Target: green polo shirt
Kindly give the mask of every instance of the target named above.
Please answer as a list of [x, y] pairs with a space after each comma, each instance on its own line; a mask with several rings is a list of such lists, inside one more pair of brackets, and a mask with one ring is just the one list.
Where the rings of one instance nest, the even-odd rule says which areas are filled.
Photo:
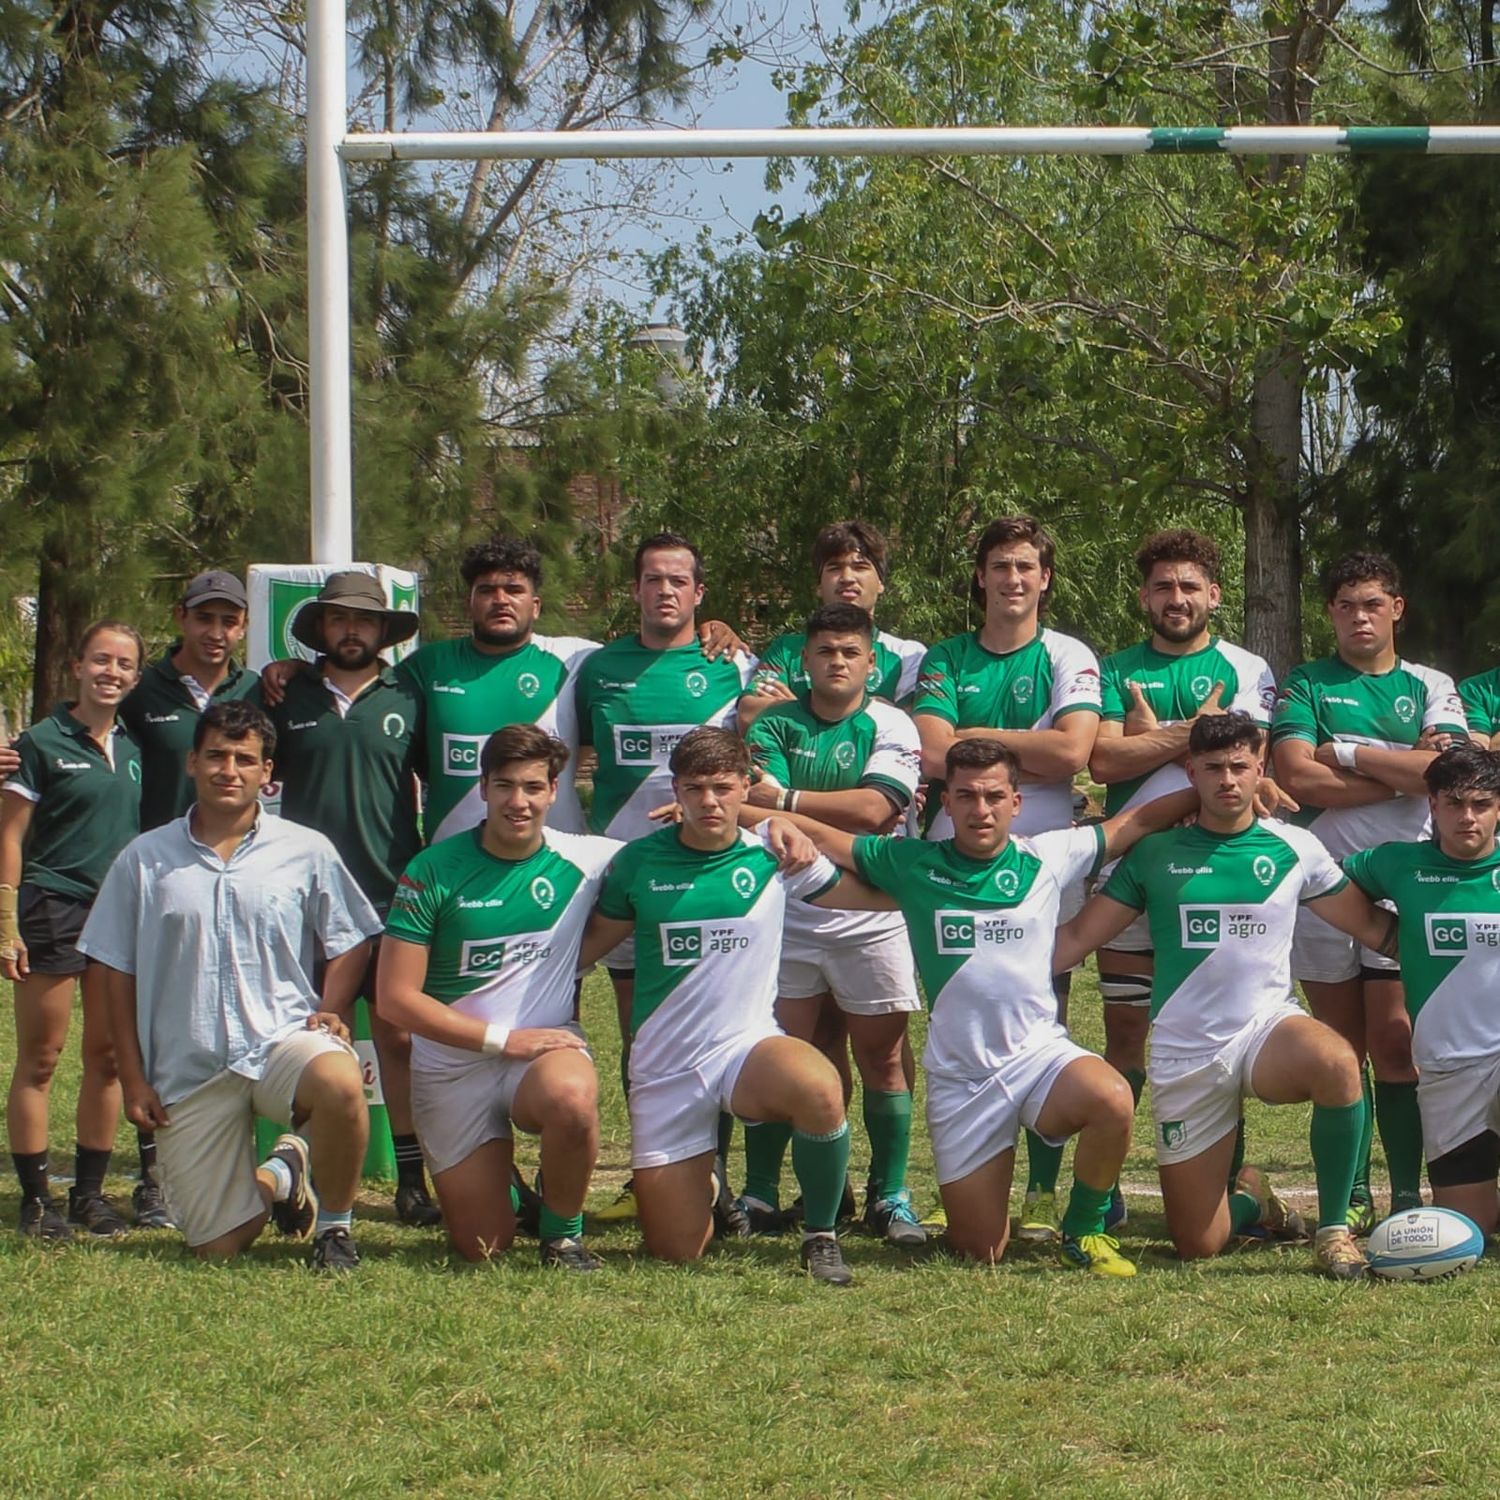
[[281, 815], [318, 831], [329, 839], [378, 913], [385, 914], [402, 870], [421, 847], [412, 783], [418, 753], [422, 697], [388, 666], [348, 706], [345, 712], [319, 672], [298, 671], [287, 683], [283, 701], [274, 707], [263, 703], [277, 730], [274, 774], [282, 789]]
[[[154, 829], [186, 813], [196, 796], [185, 769], [201, 709], [170, 659], [180, 643], [175, 643], [165, 654], [147, 666], [140, 681], [122, 703], [119, 716], [140, 749], [142, 776], [140, 819], [142, 831]], [[227, 674], [212, 694], [213, 700], [248, 699], [258, 693], [258, 675], [231, 662]]]
[[139, 833], [142, 765], [136, 744], [118, 722], [112, 736], [113, 763], [67, 705], [62, 705], [22, 734], [15, 746], [22, 764], [4, 783], [5, 792], [23, 797], [34, 805], [23, 847], [23, 881], [75, 898], [92, 900], [117, 853]]

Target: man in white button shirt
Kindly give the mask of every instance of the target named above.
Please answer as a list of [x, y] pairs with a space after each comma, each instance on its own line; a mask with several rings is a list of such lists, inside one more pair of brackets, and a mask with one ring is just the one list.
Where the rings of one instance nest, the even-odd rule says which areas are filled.
[[[159, 1164], [167, 1195], [189, 1246], [202, 1257], [228, 1258], [248, 1248], [271, 1218], [283, 1233], [300, 1238], [315, 1229], [311, 1263], [321, 1269], [351, 1269], [359, 1263], [349, 1221], [369, 1132], [361, 1072], [343, 1023], [381, 922], [324, 835], [260, 811], [259, 793], [271, 777], [276, 730], [259, 707], [235, 700], [211, 705], [199, 719], [187, 768], [197, 799], [185, 816], [135, 839], [113, 864], [77, 946], [105, 967], [108, 1003], [127, 1115], [139, 1129], [159, 1131]], [[284, 1135], [258, 1169], [253, 1157], [253, 1114], [306, 1128], [312, 1151], [295, 1135]], [[327, 960], [321, 1000], [311, 980], [319, 953]]]

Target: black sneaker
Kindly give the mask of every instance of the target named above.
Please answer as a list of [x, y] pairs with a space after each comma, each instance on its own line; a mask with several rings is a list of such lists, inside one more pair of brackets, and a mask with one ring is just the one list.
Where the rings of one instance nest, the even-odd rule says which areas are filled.
[[113, 1238], [129, 1233], [129, 1224], [114, 1206], [102, 1193], [92, 1191], [81, 1195], [76, 1187], [69, 1189], [68, 1222], [86, 1230], [92, 1237]]
[[434, 1227], [442, 1222], [442, 1211], [430, 1196], [425, 1182], [398, 1183], [394, 1198], [394, 1206], [398, 1220], [403, 1224], [414, 1227]]
[[722, 1158], [715, 1157], [712, 1174], [712, 1212], [714, 1236], [721, 1239], [744, 1239], [750, 1236], [752, 1229], [749, 1215], [741, 1200], [733, 1195], [728, 1183], [727, 1172]]
[[349, 1229], [342, 1226], [334, 1226], [325, 1230], [315, 1238], [309, 1257], [309, 1263], [313, 1269], [323, 1271], [353, 1271], [359, 1267], [360, 1258], [356, 1243]]
[[587, 1248], [581, 1240], [572, 1237], [541, 1241], [540, 1250], [540, 1262], [543, 1267], [563, 1269], [572, 1272], [587, 1273], [603, 1269], [605, 1263]]
[[132, 1211], [138, 1228], [150, 1230], [170, 1230], [176, 1227], [163, 1191], [155, 1181], [143, 1178], [133, 1189], [131, 1201]]
[[269, 1157], [282, 1161], [291, 1172], [292, 1186], [287, 1198], [271, 1206], [271, 1218], [281, 1234], [294, 1239], [306, 1238], [314, 1226], [318, 1209], [318, 1199], [311, 1183], [310, 1159], [306, 1145], [298, 1135], [287, 1133], [277, 1138]]
[[540, 1192], [540, 1173], [537, 1174], [537, 1185], [535, 1189], [527, 1185], [519, 1169], [513, 1165], [512, 1172], [512, 1197], [517, 1229], [530, 1237], [537, 1238], [540, 1233], [540, 1218], [543, 1201]]
[[814, 1234], [803, 1239], [800, 1251], [800, 1262], [811, 1278], [833, 1286], [848, 1286], [853, 1280], [852, 1273], [845, 1262], [837, 1238], [827, 1234]]
[[72, 1241], [73, 1231], [49, 1196], [24, 1201], [21, 1205], [18, 1224], [18, 1230], [21, 1235], [47, 1243], [60, 1243]]
[[785, 1216], [782, 1210], [765, 1206], [759, 1202], [740, 1197], [735, 1201], [746, 1216], [750, 1234], [756, 1236], [779, 1236], [785, 1233], [787, 1228]]

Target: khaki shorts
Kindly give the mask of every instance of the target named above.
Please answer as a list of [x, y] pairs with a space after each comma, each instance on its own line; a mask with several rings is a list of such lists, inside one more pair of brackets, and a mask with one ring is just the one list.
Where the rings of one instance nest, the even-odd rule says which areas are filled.
[[158, 1166], [166, 1198], [189, 1247], [210, 1242], [265, 1213], [265, 1202], [257, 1185], [253, 1124], [256, 1114], [284, 1125], [291, 1123], [295, 1093], [303, 1068], [320, 1056], [339, 1053], [358, 1066], [353, 1049], [321, 1029], [295, 1031], [272, 1047], [263, 1075], [256, 1081], [229, 1071], [221, 1072], [198, 1090], [167, 1107], [172, 1123], [156, 1132]]
[[778, 978], [778, 996], [792, 1000], [808, 999], [829, 991], [841, 1011], [859, 1016], [917, 1012], [921, 1009], [909, 939], [904, 930], [876, 937], [860, 945], [830, 946], [814, 953], [810, 945], [799, 945], [796, 957], [788, 957], [784, 948]]

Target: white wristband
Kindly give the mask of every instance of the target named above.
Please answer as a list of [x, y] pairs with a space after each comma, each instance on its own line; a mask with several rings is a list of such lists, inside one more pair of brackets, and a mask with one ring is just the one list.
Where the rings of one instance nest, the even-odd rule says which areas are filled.
[[480, 1052], [488, 1056], [502, 1056], [512, 1028], [499, 1023], [489, 1023], [486, 1028]]
[[1339, 766], [1347, 771], [1357, 771], [1356, 753], [1358, 748], [1356, 744], [1348, 742], [1334, 742], [1334, 753]]

